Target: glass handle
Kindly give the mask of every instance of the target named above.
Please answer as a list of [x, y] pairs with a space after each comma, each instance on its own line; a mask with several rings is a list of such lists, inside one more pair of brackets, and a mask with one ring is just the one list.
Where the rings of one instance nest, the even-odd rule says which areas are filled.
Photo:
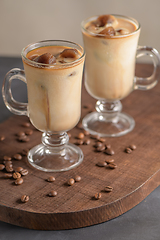
[[7, 108], [13, 113], [19, 115], [24, 115], [28, 116], [27, 109], [27, 103], [23, 103], [19, 102], [14, 99], [12, 94], [11, 87], [12, 80], [13, 80], [17, 79], [22, 81], [26, 83], [26, 80], [24, 70], [22, 70], [18, 68], [13, 68], [15, 69], [10, 70], [6, 75], [3, 82], [2, 89], [2, 94], [4, 102]]
[[135, 77], [135, 85], [134, 89], [144, 90], [148, 90], [152, 88], [157, 84], [160, 74], [159, 68], [160, 66], [160, 55], [157, 50], [151, 47], [143, 46], [139, 46], [137, 50], [137, 53], [136, 58], [139, 58], [143, 56], [149, 56], [151, 59], [153, 63], [153, 71], [151, 75], [151, 76], [145, 78], [141, 77]]

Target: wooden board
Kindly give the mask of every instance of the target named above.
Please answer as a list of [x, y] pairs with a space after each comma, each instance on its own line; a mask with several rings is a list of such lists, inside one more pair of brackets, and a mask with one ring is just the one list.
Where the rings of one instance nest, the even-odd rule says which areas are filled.
[[[112, 158], [104, 153], [96, 152], [94, 146], [95, 140], [88, 137], [91, 141], [90, 145], [84, 145], [80, 146], [84, 154], [84, 159], [82, 164], [76, 168], [67, 172], [57, 173], [46, 173], [36, 170], [29, 165], [25, 156], [21, 161], [13, 160], [13, 164], [14, 168], [21, 166], [29, 171], [28, 175], [23, 177], [24, 181], [22, 185], [16, 186], [13, 179], [4, 179], [4, 171], [0, 171], [0, 220], [6, 222], [31, 229], [52, 230], [69, 229], [89, 226], [110, 220], [124, 213], [139, 203], [160, 184], [160, 159], [159, 155], [160, 149], [160, 83], [155, 88], [149, 91], [135, 91], [122, 101], [123, 105], [123, 111], [134, 117], [136, 125], [132, 132], [124, 136], [116, 138], [107, 138], [105, 142], [110, 143], [116, 154]], [[16, 134], [20, 131], [25, 131], [23, 123], [29, 120], [25, 117], [13, 116], [0, 125], [0, 135], [5, 135], [5, 140], [0, 142], [0, 163], [3, 162], [4, 155], [13, 157], [14, 153], [21, 153], [22, 149], [30, 148], [41, 142], [41, 133], [31, 127], [34, 132], [30, 137], [30, 141], [26, 143], [18, 142]], [[89, 109], [83, 107], [89, 103], [94, 107], [95, 100], [90, 97], [83, 87], [82, 102], [82, 117], [88, 113]], [[110, 159], [114, 158], [117, 168], [113, 170], [106, 168], [97, 167], [96, 163], [100, 160]], [[72, 186], [68, 186], [66, 182], [77, 174], [83, 179]], [[72, 136], [69, 142], [76, 143], [76, 137], [81, 130], [76, 127], [71, 131]], [[138, 148], [130, 154], [125, 153], [124, 149], [133, 142]], [[20, 199], [23, 194], [29, 195], [30, 199], [28, 203], [21, 203]], [[142, 66], [138, 71], [140, 73], [149, 73], [149, 67]], [[112, 186], [113, 190], [110, 194], [103, 191], [106, 185]], [[51, 190], [56, 190], [59, 194], [55, 197], [49, 197], [48, 194]], [[53, 174], [56, 179], [53, 183], [46, 182], [46, 179]], [[100, 200], [95, 200], [94, 196], [96, 192], [101, 192], [102, 196]]]

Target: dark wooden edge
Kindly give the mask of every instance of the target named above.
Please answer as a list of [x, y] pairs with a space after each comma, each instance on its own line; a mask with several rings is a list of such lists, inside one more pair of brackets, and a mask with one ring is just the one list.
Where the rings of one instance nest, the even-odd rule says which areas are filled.
[[[42, 230], [61, 230], [79, 228], [97, 224], [110, 220], [121, 215], [134, 207], [142, 201], [156, 188], [160, 185], [160, 170], [158, 170], [153, 176], [148, 179], [145, 183], [123, 198], [119, 199], [116, 201], [98, 208], [94, 208], [82, 211], [77, 212], [63, 213], [37, 213], [24, 211], [0, 205], [0, 220], [15, 225], [31, 229]], [[137, 198], [139, 200], [137, 203]]]

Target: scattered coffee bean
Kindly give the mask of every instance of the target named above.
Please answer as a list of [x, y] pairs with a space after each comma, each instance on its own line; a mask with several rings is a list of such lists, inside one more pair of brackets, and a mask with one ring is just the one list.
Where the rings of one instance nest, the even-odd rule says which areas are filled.
[[22, 195], [21, 200], [22, 203], [25, 203], [29, 201], [29, 196], [27, 195]]
[[78, 134], [78, 139], [83, 139], [84, 137], [84, 132], [83, 134], [82, 132]]
[[24, 127], [30, 127], [31, 124], [29, 122], [25, 122], [21, 125]]
[[114, 159], [109, 159], [105, 160], [106, 163], [109, 164], [114, 162]]
[[17, 178], [15, 181], [15, 185], [21, 185], [23, 183], [23, 179], [21, 178]]
[[18, 167], [15, 169], [16, 172], [20, 172], [24, 169], [22, 167]]
[[128, 147], [125, 149], [125, 152], [129, 154], [132, 153], [132, 149]]
[[105, 148], [107, 149], [111, 148], [111, 145], [108, 143], [109, 144], [105, 144]]
[[68, 183], [69, 186], [72, 186], [75, 182], [76, 181], [72, 178], [70, 178], [67, 183]]
[[96, 148], [96, 151], [99, 152], [103, 152], [105, 150], [105, 146], [103, 145], [101, 146]]
[[3, 136], [0, 136], [0, 141], [4, 141], [5, 137], [6, 136], [1, 135]]
[[13, 178], [16, 179], [21, 178], [21, 174], [18, 172], [14, 172], [13, 174]]
[[4, 178], [8, 178], [6, 179], [11, 178], [12, 178], [13, 174], [12, 176], [12, 173], [5, 173], [4, 176]]
[[94, 197], [95, 197], [96, 200], [99, 200], [101, 197], [102, 196], [101, 193], [96, 193]]
[[13, 161], [5, 161], [7, 160], [3, 161], [3, 163], [6, 167], [7, 166], [13, 167], [12, 162]]
[[135, 150], [137, 148], [136, 145], [132, 144], [128, 147], [132, 150]]
[[47, 181], [50, 182], [54, 182], [55, 181], [55, 177], [53, 176], [51, 176], [47, 178]]
[[77, 175], [76, 175], [74, 179], [75, 179], [75, 182], [77, 182], [81, 181], [81, 176]]
[[30, 140], [28, 136], [27, 138], [26, 134], [25, 136], [22, 136], [18, 138], [18, 141], [23, 142], [28, 142]]
[[18, 137], [22, 137], [25, 136], [25, 132], [19, 131], [21, 132], [19, 132], [16, 134]]
[[7, 156], [4, 156], [3, 159], [7, 161], [11, 161], [11, 157]]
[[117, 165], [114, 163], [110, 163], [107, 165], [110, 169], [114, 169], [117, 168]]
[[23, 149], [21, 153], [23, 156], [27, 156], [29, 151], [29, 149]]
[[104, 167], [108, 165], [107, 164], [105, 161], [99, 161], [96, 165], [100, 167]]
[[91, 138], [97, 140], [101, 139], [100, 138], [100, 136], [98, 135], [92, 135]]
[[22, 159], [22, 155], [21, 155], [17, 153], [18, 154], [16, 154], [12, 157], [16, 160], [21, 160]]
[[57, 191], [53, 190], [48, 194], [50, 197], [54, 197], [57, 196]]
[[14, 170], [12, 166], [8, 165], [7, 164], [5, 168], [8, 173], [12, 173]]
[[85, 139], [87, 140], [84, 140], [83, 144], [85, 145], [89, 145], [90, 143], [90, 139]]
[[22, 169], [20, 172], [20, 173], [22, 176], [26, 176], [28, 174], [28, 170], [26, 169]]
[[83, 140], [79, 140], [81, 139], [78, 140], [74, 143], [77, 145], [83, 145], [84, 141], [83, 143]]
[[84, 134], [85, 136], [89, 136], [90, 134], [90, 132], [86, 130], [84, 130]]
[[99, 138], [98, 141], [103, 143], [107, 140], [106, 139], [102, 138]]
[[109, 148], [108, 147], [105, 151], [106, 154], [110, 155], [114, 155], [115, 153], [113, 149]]
[[113, 189], [114, 188], [110, 186], [106, 186], [104, 189], [105, 192], [111, 192]]
[[104, 145], [100, 142], [96, 142], [95, 146], [96, 148], [101, 147]]
[[33, 130], [31, 129], [27, 129], [26, 131], [25, 129], [25, 134], [28, 135], [32, 135], [33, 134]]
[[0, 164], [0, 170], [2, 170], [6, 167], [5, 166], [4, 164]]

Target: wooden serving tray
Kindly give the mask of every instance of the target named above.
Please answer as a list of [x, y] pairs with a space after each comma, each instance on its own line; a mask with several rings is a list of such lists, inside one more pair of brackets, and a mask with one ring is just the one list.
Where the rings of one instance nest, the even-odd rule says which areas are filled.
[[[0, 171], [0, 220], [9, 223], [32, 229], [49, 230], [71, 229], [88, 226], [104, 222], [114, 218], [124, 213], [139, 203], [157, 187], [160, 185], [160, 160], [159, 156], [160, 148], [160, 83], [154, 89], [147, 91], [135, 91], [122, 101], [123, 107], [123, 111], [134, 117], [136, 125], [132, 132], [124, 136], [116, 138], [107, 138], [105, 142], [110, 143], [115, 152], [113, 157], [109, 156], [104, 153], [96, 152], [94, 146], [95, 140], [89, 137], [91, 141], [90, 145], [84, 145], [80, 146], [84, 154], [84, 159], [82, 164], [76, 168], [67, 172], [57, 173], [45, 173], [35, 169], [28, 164], [26, 156], [21, 161], [13, 160], [13, 168], [20, 166], [29, 170], [29, 175], [23, 177], [24, 181], [22, 185], [16, 186], [13, 179], [4, 179], [4, 175], [5, 171]], [[31, 127], [34, 132], [30, 137], [30, 141], [26, 143], [18, 142], [16, 134], [20, 131], [25, 131], [23, 123], [29, 120], [25, 117], [13, 116], [0, 125], [0, 135], [5, 135], [5, 140], [0, 142], [0, 163], [2, 163], [4, 155], [13, 157], [14, 153], [21, 153], [22, 149], [30, 148], [41, 142], [41, 133]], [[83, 87], [82, 98], [82, 118], [90, 109], [83, 107], [89, 103], [94, 106], [95, 100], [90, 97]], [[116, 160], [117, 168], [112, 170], [104, 167], [97, 167], [96, 163], [100, 160], [112, 159]], [[80, 175], [82, 180], [76, 183], [72, 186], [67, 186], [66, 181], [76, 175]], [[71, 131], [72, 136], [69, 142], [76, 143], [76, 137], [81, 130], [76, 127]], [[130, 154], [125, 153], [124, 149], [132, 143], [136, 145], [137, 149]], [[23, 194], [29, 195], [30, 199], [28, 203], [21, 203], [20, 199]], [[107, 193], [102, 190], [108, 185], [112, 186], [114, 191]], [[56, 197], [49, 197], [48, 194], [51, 190], [56, 190], [58, 193]], [[46, 179], [52, 175], [57, 179], [52, 183], [47, 182]], [[96, 192], [101, 192], [102, 196], [99, 200], [95, 200], [94, 196]], [[143, 67], [139, 69], [139, 73], [147, 73], [149, 68]]]

